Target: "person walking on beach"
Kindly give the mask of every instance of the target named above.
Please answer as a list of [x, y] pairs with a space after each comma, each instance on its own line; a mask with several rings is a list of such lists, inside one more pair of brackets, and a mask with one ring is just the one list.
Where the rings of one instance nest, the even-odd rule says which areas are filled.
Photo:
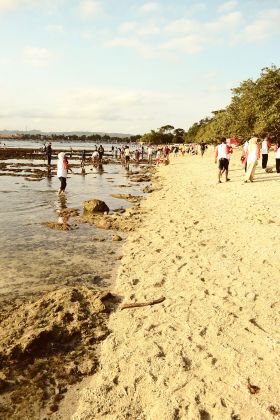
[[271, 144], [270, 146], [270, 141], [269, 136], [266, 136], [264, 140], [262, 142], [261, 153], [262, 151], [262, 168], [265, 169], [266, 169], [268, 161], [268, 155], [269, 151]]
[[52, 153], [52, 146], [51, 142], [49, 142], [47, 147], [46, 149], [46, 153], [49, 167], [51, 165]]
[[246, 174], [247, 168], [247, 154], [249, 143], [249, 142], [247, 139], [243, 145], [243, 148], [242, 153], [241, 160], [244, 165], [245, 172]]
[[61, 184], [58, 193], [60, 195], [65, 193], [65, 191], [67, 183], [66, 182], [68, 170], [70, 170], [68, 161], [66, 156], [64, 152], [60, 152], [58, 155], [57, 170], [57, 176], [60, 181]]
[[202, 158], [205, 152], [205, 144], [203, 143], [201, 143], [200, 148], [201, 154], [201, 156]]
[[254, 137], [249, 140], [249, 143], [247, 153], [247, 170], [245, 175], [244, 182], [247, 183], [248, 181], [253, 182], [254, 178], [255, 170], [258, 163], [258, 159], [260, 158], [260, 149], [258, 143], [258, 137]]
[[221, 183], [221, 175], [225, 172], [226, 183], [228, 180], [229, 182], [228, 173], [228, 167], [229, 163], [228, 156], [230, 152], [229, 147], [226, 143], [226, 138], [222, 138], [221, 143], [216, 147], [215, 152], [215, 164], [216, 164], [218, 160], [218, 183]]
[[280, 173], [280, 140], [278, 140], [274, 148], [275, 153], [276, 165], [276, 172], [279, 173]]

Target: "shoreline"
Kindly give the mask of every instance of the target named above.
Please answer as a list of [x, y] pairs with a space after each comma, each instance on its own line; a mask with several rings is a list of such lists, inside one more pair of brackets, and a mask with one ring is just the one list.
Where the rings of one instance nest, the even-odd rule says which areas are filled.
[[[2, 305], [0, 313], [1, 333], [0, 409], [2, 418], [39, 418], [52, 415], [59, 407], [60, 402], [73, 383], [79, 383], [82, 378], [86, 378], [95, 371], [98, 364], [99, 345], [108, 333], [106, 324], [108, 316], [115, 304], [113, 296], [108, 295], [103, 302], [103, 295], [110, 293], [115, 280], [117, 267], [121, 258], [119, 240], [124, 239], [139, 221], [138, 201], [145, 195], [133, 196], [127, 192], [132, 190], [126, 185], [122, 185], [126, 194], [111, 194], [115, 197], [122, 198], [131, 203], [127, 206], [94, 216], [78, 215], [71, 216], [71, 212], [78, 209], [70, 209], [70, 217], [74, 221], [72, 233], [54, 231], [54, 236], [62, 240], [69, 237], [69, 249], [64, 246], [64, 255], [61, 249], [55, 249], [55, 245], [49, 250], [53, 258], [48, 267], [39, 267], [33, 272], [40, 250], [28, 243], [28, 249], [22, 245], [22, 252], [32, 251], [33, 260], [20, 265], [23, 271], [5, 288], [3, 284], [0, 300]], [[129, 173], [132, 181], [139, 176], [144, 179], [138, 185], [146, 185], [149, 178], [147, 172], [152, 170], [145, 166]], [[42, 226], [42, 230], [35, 239], [39, 242], [45, 238], [44, 229], [50, 229]], [[73, 241], [73, 235], [76, 231], [77, 223], [79, 227], [80, 240], [78, 245], [79, 236]], [[38, 306], [44, 308], [49, 307], [48, 312], [38, 310]], [[70, 257], [65, 264], [61, 264], [66, 255]], [[26, 273], [25, 283], [20, 283]], [[77, 338], [72, 344], [72, 336]], [[52, 268], [54, 261], [59, 263]], [[79, 245], [79, 252], [74, 252]], [[11, 264], [14, 256], [10, 255]], [[66, 370], [64, 374], [59, 368]], [[51, 365], [52, 371], [47, 372]], [[89, 326], [85, 325], [88, 320]]]
[[216, 170], [209, 152], [203, 159], [199, 156], [174, 158], [169, 166], [158, 168], [153, 185], [156, 190], [140, 205], [144, 221], [141, 227], [132, 233], [125, 242], [114, 293], [122, 297], [123, 303], [142, 302], [164, 297], [165, 301], [157, 305], [116, 311], [110, 317], [108, 326], [111, 333], [101, 345], [100, 368], [81, 392], [76, 411], [71, 418], [77, 420], [101, 418], [122, 420], [128, 416], [139, 419], [209, 419], [232, 418], [271, 419], [279, 409], [279, 351], [280, 339], [278, 329], [280, 304], [277, 300], [279, 251], [276, 229], [280, 229], [280, 219], [277, 215], [278, 174], [266, 174], [258, 166], [255, 184], [243, 184], [243, 169], [238, 151], [230, 162], [230, 182], [216, 185]]

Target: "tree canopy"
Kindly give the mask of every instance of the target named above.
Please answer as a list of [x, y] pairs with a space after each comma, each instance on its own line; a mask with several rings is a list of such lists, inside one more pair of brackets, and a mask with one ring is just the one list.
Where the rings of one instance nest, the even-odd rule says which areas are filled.
[[273, 66], [262, 69], [260, 76], [256, 81], [249, 79], [244, 81], [237, 87], [232, 90], [232, 96], [231, 103], [224, 109], [212, 112], [213, 116], [201, 120], [193, 124], [185, 134], [185, 143], [195, 142], [197, 143], [218, 141], [222, 137], [235, 137], [242, 141], [251, 137], [255, 133], [260, 136], [264, 136], [268, 133], [273, 141], [280, 137], [280, 68]]
[[175, 129], [174, 126], [170, 125], [165, 125], [160, 128], [156, 131], [152, 129], [149, 133], [145, 133], [141, 138], [140, 141], [147, 144], [169, 144], [173, 143], [175, 144], [180, 143], [184, 143], [184, 139], [185, 131], [184, 129], [180, 128]]

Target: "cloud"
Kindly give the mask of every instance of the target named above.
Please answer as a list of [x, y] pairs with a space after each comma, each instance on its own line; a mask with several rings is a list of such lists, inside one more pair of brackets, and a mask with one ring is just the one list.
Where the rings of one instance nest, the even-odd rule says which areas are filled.
[[280, 29], [279, 25], [280, 17], [280, 9], [267, 9], [258, 14], [256, 18], [253, 22], [248, 24], [243, 30], [236, 38], [237, 41], [257, 42], [260, 41], [265, 40], [273, 36], [273, 35], [280, 34]]
[[80, 15], [84, 18], [94, 18], [98, 16], [102, 11], [102, 6], [100, 1], [96, 0], [82, 0], [80, 3], [79, 7], [80, 11]]
[[38, 67], [44, 67], [48, 65], [52, 57], [52, 55], [49, 50], [45, 48], [31, 47], [25, 47], [23, 51], [23, 57], [25, 61], [33, 66]]
[[21, 7], [27, 7], [32, 6], [35, 4], [35, 0], [0, 0], [0, 11], [9, 11], [14, 10]]
[[10, 12], [15, 11], [18, 9], [42, 8], [48, 11], [53, 11], [62, 0], [8, 0], [0, 0], [0, 12]]
[[137, 23], [135, 22], [125, 22], [119, 26], [118, 30], [122, 33], [126, 33], [131, 32], [136, 29], [137, 25]]
[[235, 0], [231, 0], [221, 4], [218, 8], [218, 12], [222, 13], [229, 12], [236, 8], [238, 4], [239, 3]]
[[134, 33], [135, 35], [142, 36], [151, 35], [155, 35], [160, 33], [160, 27], [156, 24], [153, 22], [147, 22], [143, 24], [138, 24], [135, 22], [125, 22], [118, 28], [119, 32], [124, 33]]
[[155, 51], [154, 47], [149, 43], [145, 43], [138, 39], [134, 37], [127, 37], [125, 38], [116, 38], [112, 39], [106, 43], [105, 42], [105, 47], [126, 47], [131, 48], [137, 50], [143, 55], [147, 57], [150, 57], [154, 55]]
[[203, 49], [205, 42], [205, 40], [201, 37], [197, 35], [189, 35], [184, 37], [174, 38], [164, 43], [160, 46], [160, 49], [165, 50], [169, 50], [174, 51], [174, 50], [189, 54], [194, 54], [199, 52]]
[[164, 29], [166, 32], [177, 33], [184, 33], [197, 32], [201, 31], [202, 23], [196, 20], [188, 19], [178, 19], [180, 20], [175, 20], [166, 25]]
[[204, 29], [212, 31], [219, 31], [223, 30], [227, 31], [237, 27], [237, 26], [241, 24], [242, 20], [242, 13], [238, 11], [221, 16], [215, 21], [209, 22], [204, 25]]
[[149, 2], [144, 4], [139, 8], [140, 13], [141, 12], [148, 13], [156, 11], [159, 7], [159, 4], [155, 2]]
[[148, 107], [159, 106], [163, 103], [171, 100], [176, 101], [177, 97], [174, 95], [165, 94], [157, 91], [128, 90], [104, 87], [90, 87], [73, 89], [52, 93], [52, 96], [48, 98], [48, 104], [46, 101], [46, 95], [43, 95], [46, 102], [40, 102], [40, 106], [35, 108], [31, 105], [18, 105], [11, 110], [6, 107], [0, 118], [4, 118], [11, 119], [16, 117], [26, 119], [39, 119], [44, 120], [49, 119], [54, 120], [85, 121], [96, 122], [103, 121], [104, 125], [106, 121], [138, 121], [142, 115], [146, 115]]

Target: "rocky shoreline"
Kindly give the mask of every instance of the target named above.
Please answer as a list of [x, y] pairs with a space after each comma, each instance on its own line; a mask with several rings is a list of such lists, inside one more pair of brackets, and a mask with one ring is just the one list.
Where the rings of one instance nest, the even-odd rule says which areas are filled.
[[[37, 419], [48, 418], [59, 409], [60, 402], [64, 399], [69, 387], [95, 372], [99, 364], [98, 359], [100, 342], [110, 333], [107, 326], [108, 316], [115, 308], [119, 301], [117, 297], [110, 294], [110, 287], [96, 287], [97, 281], [72, 282], [68, 285], [57, 283], [20, 293], [1, 295], [0, 328], [0, 413], [2, 419]], [[117, 209], [113, 212], [85, 212], [80, 216], [77, 209], [67, 208], [59, 211], [63, 223], [44, 222], [42, 228], [52, 228], [66, 231], [87, 224], [106, 231], [106, 235], [89, 236], [89, 244], [105, 243], [109, 240], [118, 242], [142, 223], [140, 204], [142, 197], [124, 193], [115, 197], [128, 200], [133, 206], [126, 209]], [[152, 167], [144, 167], [140, 170], [128, 173], [134, 182], [149, 182], [154, 171]], [[107, 256], [114, 260], [112, 276], [122, 256], [114, 251], [114, 255]], [[114, 245], [114, 249], [120, 249], [120, 245]]]

